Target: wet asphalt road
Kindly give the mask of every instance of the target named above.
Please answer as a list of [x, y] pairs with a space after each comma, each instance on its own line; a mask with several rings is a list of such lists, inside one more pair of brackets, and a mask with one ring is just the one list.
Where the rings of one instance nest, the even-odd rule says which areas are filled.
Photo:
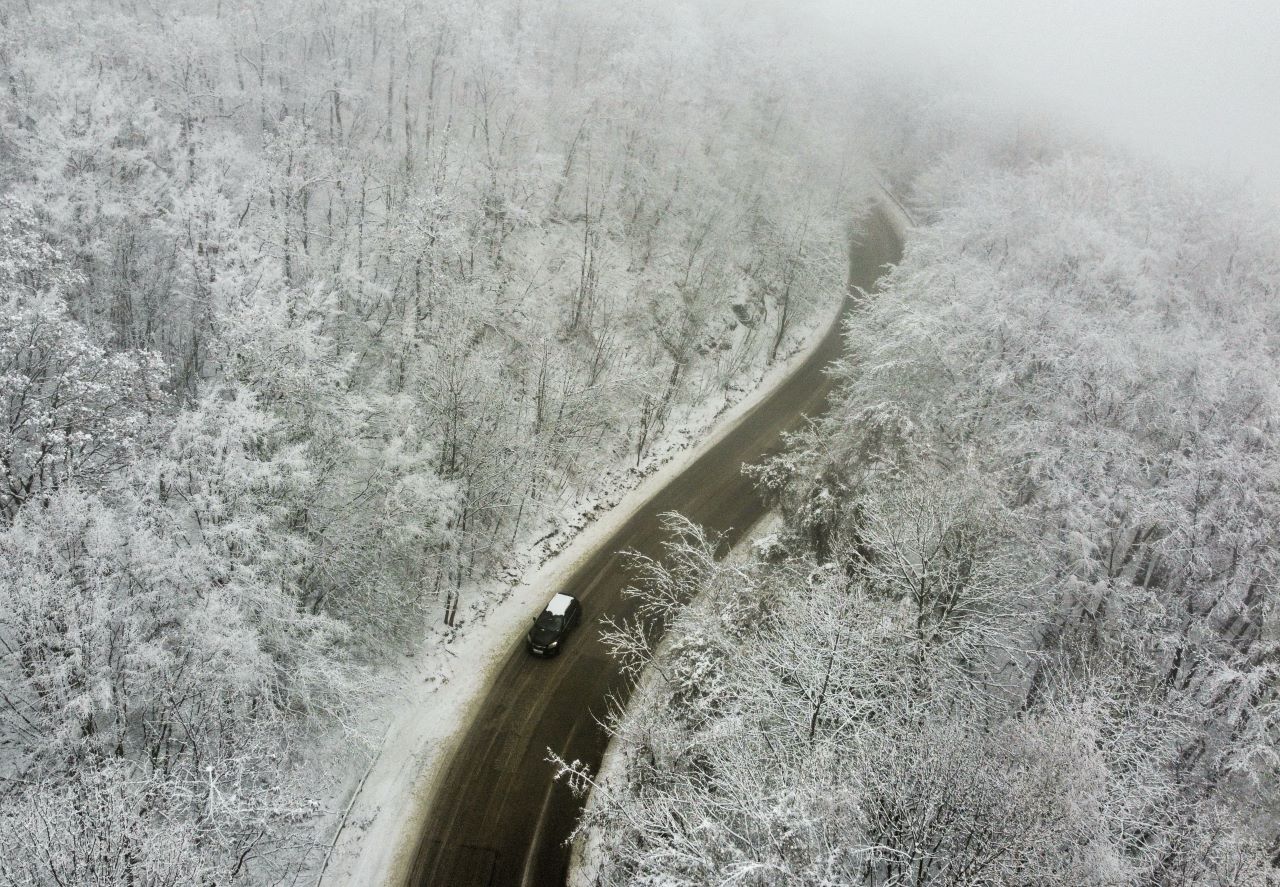
[[[407, 884], [435, 887], [554, 887], [565, 884], [569, 859], [568, 838], [582, 805], [565, 784], [554, 782], [547, 748], [597, 769], [608, 740], [597, 722], [604, 716], [606, 695], [627, 690], [598, 636], [601, 616], [631, 617], [634, 606], [620, 594], [631, 581], [621, 551], [632, 549], [656, 557], [661, 551], [660, 513], [676, 510], [734, 543], [766, 511], [740, 466], [780, 450], [780, 435], [823, 411], [831, 386], [822, 369], [841, 354], [841, 335], [834, 329], [801, 367], [732, 432], [653, 497], [578, 569], [562, 589], [546, 588], [547, 598], [560, 589], [581, 599], [585, 616], [557, 658], [539, 661], [525, 652], [522, 641], [514, 645], [486, 699], [475, 709], [474, 718], [438, 786]], [[850, 283], [869, 290], [885, 264], [898, 261], [902, 247], [879, 212], [868, 221], [869, 233], [850, 249]]]

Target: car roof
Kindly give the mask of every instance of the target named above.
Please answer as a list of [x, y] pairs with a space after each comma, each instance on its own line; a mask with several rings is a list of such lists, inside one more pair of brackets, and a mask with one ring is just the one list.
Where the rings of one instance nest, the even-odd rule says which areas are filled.
[[556, 615], [565, 615], [569, 607], [574, 601], [574, 597], [561, 593], [557, 593], [546, 606], [546, 612]]

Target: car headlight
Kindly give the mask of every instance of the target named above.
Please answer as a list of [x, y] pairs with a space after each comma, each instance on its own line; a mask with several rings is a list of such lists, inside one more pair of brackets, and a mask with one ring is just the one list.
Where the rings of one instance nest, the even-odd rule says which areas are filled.
[[554, 641], [549, 644], [548, 645], [548, 649], [554, 649], [558, 647], [558, 641]]

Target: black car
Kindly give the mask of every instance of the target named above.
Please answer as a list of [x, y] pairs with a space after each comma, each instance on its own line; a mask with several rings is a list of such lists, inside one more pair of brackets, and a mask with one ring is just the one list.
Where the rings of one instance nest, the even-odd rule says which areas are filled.
[[526, 645], [529, 652], [541, 656], [551, 656], [556, 655], [570, 630], [580, 622], [583, 608], [575, 597], [565, 594], [556, 594], [539, 616], [534, 619], [534, 624], [526, 637]]

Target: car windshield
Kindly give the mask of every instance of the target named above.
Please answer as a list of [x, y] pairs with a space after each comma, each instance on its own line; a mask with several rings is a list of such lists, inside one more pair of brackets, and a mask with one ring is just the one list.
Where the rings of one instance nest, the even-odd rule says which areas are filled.
[[539, 617], [536, 624], [539, 628], [551, 630], [558, 630], [563, 626], [564, 617], [545, 611]]

